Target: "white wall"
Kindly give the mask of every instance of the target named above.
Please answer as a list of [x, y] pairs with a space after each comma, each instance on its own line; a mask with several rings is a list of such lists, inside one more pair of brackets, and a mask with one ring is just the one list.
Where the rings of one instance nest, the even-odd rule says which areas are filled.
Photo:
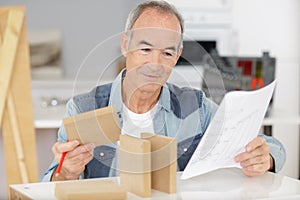
[[263, 50], [270, 51], [271, 55], [277, 58], [276, 73], [276, 77], [278, 84], [275, 92], [274, 105], [274, 116], [281, 118], [293, 118], [287, 123], [276, 123], [273, 127], [273, 135], [283, 143], [287, 152], [287, 161], [285, 166], [281, 173], [295, 178], [299, 178], [299, 135], [298, 124], [294, 123], [299, 114], [299, 84], [300, 38], [300, 0], [234, 0], [232, 9], [233, 13], [233, 28], [237, 30], [239, 38], [238, 37], [239, 45], [238, 54], [243, 55], [247, 55], [260, 56]]
[[[27, 20], [28, 30], [37, 29], [57, 29], [62, 31], [63, 53], [63, 65], [64, 73], [67, 78], [74, 78], [81, 64], [90, 51], [99, 43], [106, 41], [104, 46], [100, 48], [96, 56], [92, 57], [86, 65], [79, 77], [81, 79], [97, 79], [108, 63], [121, 55], [119, 48], [120, 42], [118, 36], [107, 41], [108, 38], [123, 31], [124, 25], [130, 9], [139, 1], [135, 0], [126, 1], [122, 0], [112, 0], [108, 1], [94, 0], [62, 0], [46, 0], [42, 1], [36, 0], [26, 0], [22, 1], [14, 0], [0, 0], [0, 6], [7, 5], [25, 5], [27, 10]], [[109, 67], [105, 75], [114, 78], [116, 71], [117, 62], [113, 62]]]

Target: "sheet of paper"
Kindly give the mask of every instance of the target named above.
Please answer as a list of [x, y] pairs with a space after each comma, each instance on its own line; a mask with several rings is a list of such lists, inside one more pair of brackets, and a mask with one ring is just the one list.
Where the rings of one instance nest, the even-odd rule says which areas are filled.
[[253, 139], [257, 136], [273, 92], [277, 81], [273, 81], [272, 83], [265, 87], [255, 91], [235, 91], [227, 93], [223, 99], [213, 119], [196, 149], [184, 171], [180, 179], [187, 179], [219, 168], [236, 167], [241, 167], [240, 164], [234, 161], [234, 157], [245, 150], [245, 146]]

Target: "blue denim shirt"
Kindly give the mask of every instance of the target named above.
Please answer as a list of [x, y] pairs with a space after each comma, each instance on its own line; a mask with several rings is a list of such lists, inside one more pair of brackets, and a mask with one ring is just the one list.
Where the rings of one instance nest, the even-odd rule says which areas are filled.
[[[217, 109], [217, 105], [207, 98], [202, 91], [190, 88], [180, 88], [172, 84], [167, 83], [162, 86], [162, 89], [158, 104], [158, 108], [153, 120], [154, 130], [156, 134], [172, 137], [176, 138], [178, 143], [177, 162], [178, 166], [178, 170], [182, 171], [186, 166], [214, 115]], [[121, 92], [122, 79], [125, 75], [125, 71], [122, 71], [112, 83], [96, 87], [90, 92], [73, 97], [67, 104], [67, 112], [66, 117], [104, 107], [111, 105], [115, 106], [119, 117], [120, 127], [122, 127], [122, 113], [123, 106]], [[94, 157], [86, 166], [81, 178], [90, 178], [114, 176], [116, 163], [116, 144], [110, 144], [96, 147], [94, 151]], [[262, 135], [270, 147], [270, 151], [275, 163], [275, 173], [282, 168], [285, 161], [285, 151], [282, 145], [279, 141], [272, 137]], [[49, 168], [41, 179], [41, 181], [49, 181], [58, 164], [54, 159]], [[58, 132], [58, 141], [65, 142], [67, 137], [66, 132], [62, 124]]]

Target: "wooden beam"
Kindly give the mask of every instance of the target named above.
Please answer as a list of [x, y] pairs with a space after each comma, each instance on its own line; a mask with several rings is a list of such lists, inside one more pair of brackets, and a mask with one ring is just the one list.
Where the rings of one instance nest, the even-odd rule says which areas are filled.
[[9, 88], [11, 76], [13, 71], [14, 63], [16, 55], [19, 39], [24, 19], [24, 12], [23, 12], [19, 10], [12, 10], [7, 13], [9, 14], [8, 15], [7, 24], [2, 37], [3, 41], [2, 45], [0, 49], [0, 105], [0, 126], [2, 123], [2, 121], [7, 94]]
[[12, 134], [15, 147], [17, 155], [17, 167], [18, 167], [20, 172], [21, 178], [22, 183], [27, 183], [29, 182], [27, 170], [25, 163], [25, 158], [23, 150], [23, 146], [21, 140], [21, 136], [18, 123], [18, 120], [15, 114], [17, 113], [15, 108], [14, 101], [14, 100], [11, 94], [9, 93], [7, 105], [9, 119], [10, 119]]

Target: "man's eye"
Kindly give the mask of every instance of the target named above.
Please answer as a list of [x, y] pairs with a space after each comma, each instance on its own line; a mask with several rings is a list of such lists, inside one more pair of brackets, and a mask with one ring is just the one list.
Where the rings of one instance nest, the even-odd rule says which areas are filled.
[[149, 53], [151, 50], [151, 48], [141, 48], [141, 51], [145, 53]]
[[169, 57], [174, 57], [175, 55], [175, 53], [173, 53], [175, 52], [165, 51], [163, 52], [164, 56]]

